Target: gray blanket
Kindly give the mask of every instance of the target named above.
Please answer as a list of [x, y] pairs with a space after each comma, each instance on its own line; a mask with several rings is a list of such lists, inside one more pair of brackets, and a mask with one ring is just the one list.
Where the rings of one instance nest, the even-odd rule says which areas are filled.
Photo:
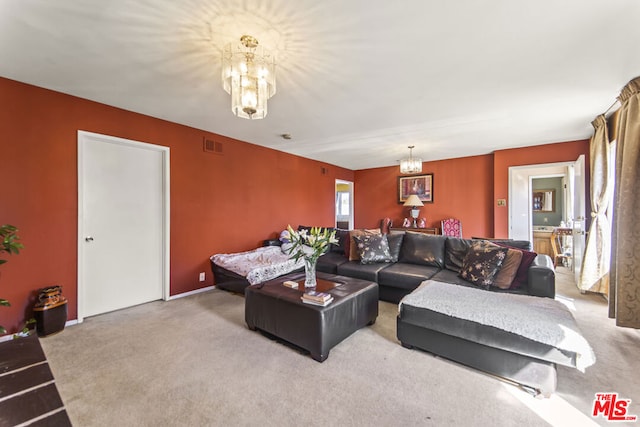
[[585, 368], [595, 363], [595, 356], [589, 344], [582, 335], [569, 309], [561, 302], [548, 298], [492, 292], [484, 290], [428, 280], [423, 282], [416, 290], [402, 299], [399, 305], [399, 309], [405, 304], [416, 307], [428, 309], [446, 315], [498, 328], [559, 349], [577, 353], [576, 368], [583, 372]]

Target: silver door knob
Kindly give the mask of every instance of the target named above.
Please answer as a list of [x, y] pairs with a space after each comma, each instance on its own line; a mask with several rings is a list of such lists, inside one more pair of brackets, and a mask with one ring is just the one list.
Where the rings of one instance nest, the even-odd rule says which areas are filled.
[[94, 240], [95, 239], [91, 236], [87, 236], [86, 238], [85, 236], [85, 241], [88, 242], [90, 242]]

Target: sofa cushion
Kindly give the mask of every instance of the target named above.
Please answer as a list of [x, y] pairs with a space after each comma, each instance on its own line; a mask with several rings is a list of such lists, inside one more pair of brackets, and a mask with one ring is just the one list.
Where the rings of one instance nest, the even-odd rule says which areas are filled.
[[522, 260], [519, 267], [515, 277], [509, 289], [513, 289], [526, 288], [528, 284], [528, 276], [529, 268], [537, 256], [536, 252], [522, 250], [523, 255]]
[[506, 257], [506, 258], [497, 274], [495, 275], [493, 286], [503, 289], [509, 289], [511, 286], [519, 268], [523, 255], [523, 251], [515, 249], [509, 248]]
[[473, 287], [477, 286], [460, 277], [458, 272], [446, 269], [442, 269], [435, 274], [431, 279], [432, 280], [464, 286]]
[[348, 258], [343, 254], [332, 252], [328, 252], [319, 257], [317, 263], [317, 271], [322, 272], [333, 274], [337, 274], [337, 267], [342, 264], [348, 262]]
[[363, 264], [379, 263], [384, 262], [388, 263], [392, 261], [392, 258], [389, 249], [388, 239], [386, 235], [372, 235], [367, 234], [363, 235], [357, 235], [353, 237], [356, 244], [360, 258], [360, 262]]
[[475, 241], [472, 245], [464, 259], [462, 270], [459, 274], [462, 278], [476, 285], [487, 288], [493, 284], [495, 276], [505, 260], [508, 249], [503, 247], [491, 246], [482, 241]]
[[513, 289], [526, 288], [528, 284], [528, 274], [529, 268], [533, 262], [537, 255], [537, 253], [530, 251], [511, 246], [510, 244], [499, 242], [493, 242], [497, 245], [503, 247], [520, 250], [523, 255], [520, 265], [517, 270], [516, 275], [509, 289]]
[[358, 261], [349, 261], [337, 266], [337, 274], [350, 277], [376, 282], [378, 282], [378, 273], [382, 270], [391, 265], [386, 263], [366, 264], [362, 264]]
[[[444, 269], [437, 272], [431, 279], [431, 280], [469, 287], [477, 287], [477, 286], [461, 278], [458, 273], [447, 269]], [[520, 289], [501, 289], [497, 287], [493, 286], [487, 290], [500, 293], [521, 294], [528, 294], [527, 290], [522, 288]]]
[[445, 243], [445, 268], [459, 273], [461, 271], [464, 259], [473, 241], [468, 239], [455, 238], [449, 237]]
[[400, 255], [399, 262], [431, 266], [444, 269], [445, 242], [447, 238], [444, 236], [437, 236], [421, 233], [407, 231], [404, 236]]
[[348, 255], [349, 261], [359, 261], [360, 259], [356, 243], [354, 241], [354, 236], [369, 234], [381, 235], [380, 229], [356, 229], [350, 231], [349, 246], [349, 251]]
[[403, 239], [404, 237], [404, 233], [393, 233], [391, 234], [387, 234], [387, 238], [389, 246], [392, 262], [397, 262], [399, 258], [401, 250]]
[[396, 263], [380, 271], [378, 275], [378, 282], [380, 286], [387, 286], [397, 288], [412, 290], [416, 288], [425, 280], [432, 278], [439, 270], [437, 267], [433, 267], [421, 265], [411, 264]]

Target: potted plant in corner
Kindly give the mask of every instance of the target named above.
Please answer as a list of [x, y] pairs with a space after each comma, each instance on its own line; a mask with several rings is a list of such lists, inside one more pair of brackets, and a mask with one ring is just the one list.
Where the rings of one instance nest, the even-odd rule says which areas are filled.
[[[0, 253], [5, 252], [9, 254], [18, 254], [19, 250], [23, 248], [22, 244], [18, 242], [19, 238], [17, 234], [18, 229], [14, 226], [6, 224], [0, 226]], [[0, 306], [10, 306], [9, 301], [3, 298], [0, 298]], [[0, 325], [0, 334], [6, 334], [6, 329]], [[4, 259], [0, 259], [0, 266], [8, 261]]]

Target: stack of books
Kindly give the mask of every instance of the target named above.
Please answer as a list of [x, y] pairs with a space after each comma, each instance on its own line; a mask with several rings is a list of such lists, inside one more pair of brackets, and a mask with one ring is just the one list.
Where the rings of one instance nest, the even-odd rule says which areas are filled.
[[311, 290], [304, 292], [300, 300], [304, 303], [321, 306], [325, 306], [331, 303], [334, 298], [330, 294]]

